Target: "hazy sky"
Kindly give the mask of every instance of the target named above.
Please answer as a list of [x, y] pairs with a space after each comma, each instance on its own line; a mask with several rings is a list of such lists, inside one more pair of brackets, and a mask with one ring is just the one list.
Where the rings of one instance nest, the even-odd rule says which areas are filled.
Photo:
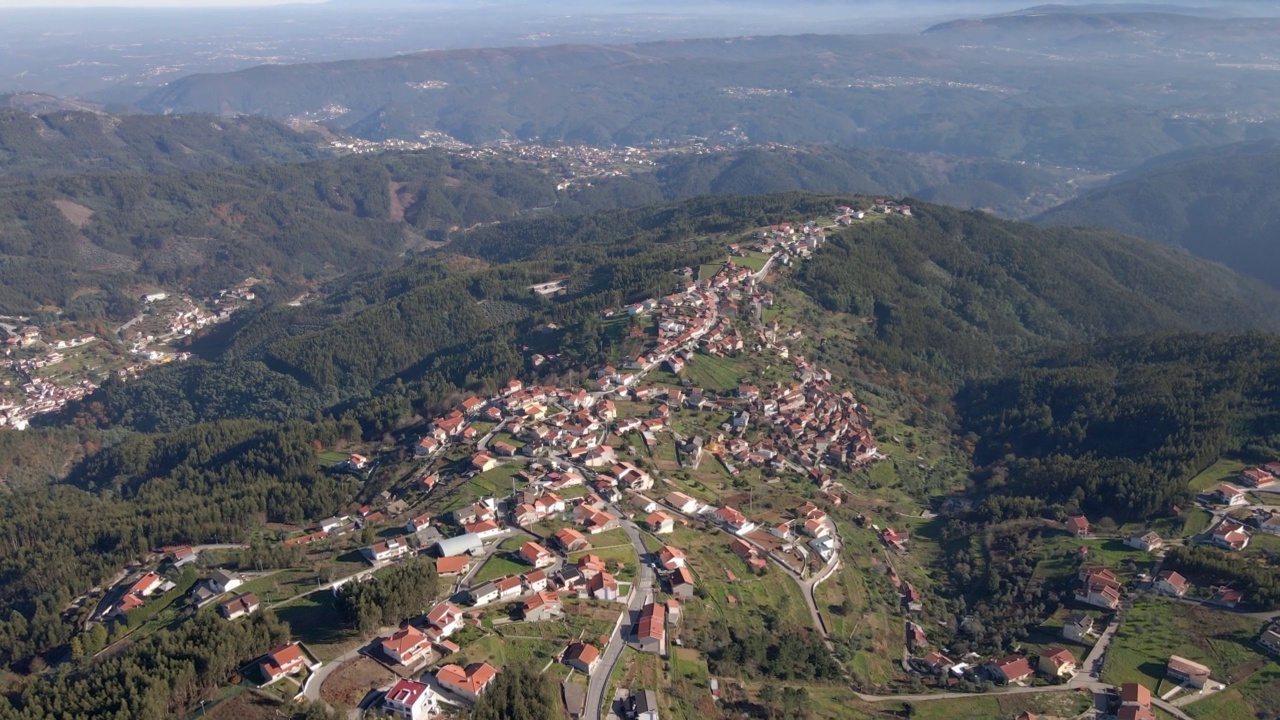
[[95, 7], [228, 7], [235, 6], [256, 6], [322, 2], [325, 0], [0, 0], [0, 8], [56, 8]]

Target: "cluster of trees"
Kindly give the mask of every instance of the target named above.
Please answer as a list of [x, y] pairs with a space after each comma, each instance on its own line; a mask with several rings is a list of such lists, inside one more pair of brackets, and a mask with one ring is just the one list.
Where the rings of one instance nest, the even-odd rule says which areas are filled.
[[1225, 453], [1253, 447], [1261, 453], [1280, 446], [1280, 339], [1270, 335], [1178, 335], [1102, 341], [1098, 344], [1059, 350], [1055, 357], [1006, 376], [969, 385], [956, 397], [960, 431], [973, 443], [984, 490], [994, 497], [980, 508], [990, 520], [1040, 514], [1046, 502], [1122, 520], [1147, 518], [1188, 500], [1187, 481]]
[[335, 604], [340, 614], [365, 634], [383, 626], [397, 624], [407, 617], [423, 612], [436, 597], [438, 582], [433, 563], [429, 558], [419, 556], [379, 573], [364, 581], [346, 583], [339, 589]]
[[699, 638], [699, 648], [705, 648], [712, 673], [721, 675], [770, 678], [787, 681], [800, 680], [831, 680], [841, 676], [840, 668], [817, 634], [809, 628], [785, 626], [776, 621], [766, 622], [766, 627], [727, 627], [715, 625], [705, 631], [706, 637]]
[[69, 601], [116, 573], [124, 565], [163, 545], [240, 541], [263, 521], [296, 522], [330, 515], [354, 498], [358, 484], [320, 471], [313, 442], [326, 446], [359, 436], [359, 425], [333, 421], [313, 424], [300, 421], [276, 424], [253, 421], [229, 421], [195, 426], [168, 435], [135, 435], [87, 458], [67, 482], [35, 486], [0, 496], [0, 511], [9, 521], [0, 526], [0, 663], [18, 666], [40, 653], [65, 646], [73, 636], [78, 618], [62, 614]]
[[471, 720], [543, 720], [560, 716], [562, 712], [556, 689], [537, 669], [522, 663], [513, 663], [503, 667], [498, 676], [474, 705], [470, 715]]
[[232, 360], [215, 363], [194, 360], [156, 368], [135, 379], [126, 381], [111, 377], [94, 393], [84, 400], [70, 403], [61, 415], [50, 421], [123, 428], [146, 433], [169, 432], [198, 423], [238, 418], [255, 418], [271, 422], [280, 422], [291, 418], [311, 416], [338, 400], [336, 393], [324, 393], [303, 385], [290, 375], [274, 372], [261, 362]]
[[236, 623], [228, 623], [212, 612], [203, 612], [174, 630], [161, 630], [139, 641], [121, 654], [71, 671], [31, 678], [20, 691], [0, 702], [0, 718], [18, 720], [73, 720], [83, 718], [102, 718], [106, 720], [161, 720], [188, 715], [209, 691], [232, 678], [245, 663], [289, 639], [289, 626], [279, 621], [270, 610], [264, 610]]
[[1070, 588], [1064, 584], [1047, 584], [1034, 578], [1036, 567], [1044, 558], [1038, 546], [1044, 536], [1041, 524], [1035, 521], [976, 528], [952, 521], [943, 535], [947, 540], [958, 541], [980, 533], [982, 548], [971, 547], [969, 543], [953, 542], [945, 563], [948, 569], [947, 583], [953, 591], [945, 602], [949, 623], [932, 631], [938, 641], [950, 635], [946, 645], [958, 652], [999, 652], [1027, 638], [1046, 616], [1057, 610]]
[[1242, 592], [1246, 603], [1269, 611], [1280, 605], [1280, 558], [1272, 557], [1269, 564], [1264, 562], [1242, 561], [1240, 557], [1211, 547], [1172, 547], [1166, 554], [1165, 565], [1184, 574], [1200, 585], [1225, 585]]

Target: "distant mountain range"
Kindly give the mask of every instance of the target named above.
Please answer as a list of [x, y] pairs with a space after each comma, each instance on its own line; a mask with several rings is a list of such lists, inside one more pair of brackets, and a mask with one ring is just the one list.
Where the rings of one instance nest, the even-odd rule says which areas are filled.
[[1047, 13], [950, 22], [918, 35], [788, 36], [682, 40], [626, 45], [570, 45], [428, 52], [374, 60], [258, 67], [236, 72], [185, 77], [153, 92], [137, 104], [146, 112], [200, 112], [308, 118], [368, 139], [417, 138], [424, 132], [442, 132], [468, 144], [513, 138], [609, 145], [708, 137], [726, 141], [865, 144], [911, 151], [1018, 160], [1113, 171], [1180, 149], [1280, 135], [1280, 74], [1249, 70], [1265, 64], [1280, 35], [1280, 20], [1216, 20], [1169, 13]]
[[1203, 258], [1216, 261], [1275, 286], [1280, 286], [1280, 141], [1260, 141], [1180, 153], [1158, 159], [1122, 175], [1113, 182], [1039, 215], [1034, 222], [1043, 225], [1082, 225], [1106, 227], [1168, 243]]

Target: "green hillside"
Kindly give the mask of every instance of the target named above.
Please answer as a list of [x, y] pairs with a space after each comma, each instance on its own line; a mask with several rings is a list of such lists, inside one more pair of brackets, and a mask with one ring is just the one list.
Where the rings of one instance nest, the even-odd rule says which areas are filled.
[[1272, 285], [1280, 284], [1280, 216], [1276, 211], [1280, 189], [1280, 142], [1260, 141], [1195, 152], [1181, 153], [1157, 160], [1118, 177], [1116, 181], [1048, 211], [1034, 219], [1037, 224], [1107, 227], [1174, 245], [1200, 257], [1213, 260]]
[[995, 503], [988, 511], [1000, 518], [1035, 515], [1048, 504], [1063, 504], [1120, 520], [1146, 518], [1167, 512], [1173, 504], [1189, 504], [1188, 481], [1226, 453], [1249, 452], [1266, 461], [1280, 449], [1280, 339], [1273, 335], [1177, 335], [1106, 341], [1055, 352], [1044, 360], [1000, 378], [972, 383], [956, 399], [962, 433], [976, 441], [975, 463], [984, 467], [985, 489], [1008, 501]]
[[804, 289], [826, 308], [868, 317], [874, 321], [875, 342], [865, 350], [886, 366], [961, 377], [984, 373], [1046, 345], [1164, 329], [1209, 331], [1277, 328], [1277, 296], [1271, 289], [1222, 268], [1152, 242], [1107, 231], [1062, 228], [1046, 229], [940, 206], [915, 205], [912, 218], [890, 217], [886, 222], [860, 225], [837, 234], [797, 276]]
[[70, 111], [34, 115], [20, 110], [0, 109], [0, 176], [39, 177], [83, 173], [103, 174], [126, 173], [160, 174], [262, 162], [298, 162], [321, 157], [326, 153], [318, 146], [318, 135], [307, 135], [268, 119], [248, 116], [224, 118], [200, 114], [160, 116], [156, 115], [115, 115]]

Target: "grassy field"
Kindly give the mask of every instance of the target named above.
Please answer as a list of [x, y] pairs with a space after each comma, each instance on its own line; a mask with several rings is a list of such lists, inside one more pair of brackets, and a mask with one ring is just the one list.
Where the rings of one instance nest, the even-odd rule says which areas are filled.
[[1241, 682], [1203, 700], [1187, 706], [1184, 710], [1193, 717], [1207, 720], [1252, 720], [1280, 715], [1280, 663], [1272, 661], [1261, 670]]
[[756, 251], [748, 250], [741, 256], [734, 256], [732, 259], [735, 264], [740, 267], [746, 267], [757, 272], [761, 271], [770, 256], [766, 253]]
[[621, 574], [617, 576], [624, 581], [635, 574], [639, 563], [639, 559], [634, 548], [629, 543], [624, 545], [615, 545], [596, 548], [571, 554], [567, 557], [570, 563], [575, 563], [582, 557], [589, 554], [597, 556], [613, 571], [616, 562], [621, 564], [624, 569], [626, 577]]
[[687, 365], [684, 374], [696, 387], [718, 392], [729, 391], [738, 388], [740, 379], [747, 375], [749, 370], [745, 364], [735, 359], [697, 353]]
[[533, 568], [504, 554], [495, 554], [490, 556], [483, 566], [476, 574], [471, 582], [473, 586], [482, 583], [511, 575], [518, 575], [529, 571]]
[[519, 464], [509, 464], [500, 466], [494, 469], [471, 478], [463, 487], [471, 493], [473, 498], [492, 496], [505, 496], [511, 493], [512, 478], [523, 469]]
[[444, 658], [441, 663], [452, 663], [464, 665], [474, 662], [488, 662], [497, 667], [512, 663], [529, 662], [539, 669], [565, 647], [561, 640], [552, 640], [517, 638], [506, 638], [495, 635], [490, 635], [464, 647], [458, 652]]
[[1262, 624], [1258, 621], [1230, 613], [1219, 612], [1196, 606], [1155, 599], [1143, 599], [1136, 602], [1125, 618], [1107, 654], [1103, 679], [1109, 683], [1140, 682], [1155, 691], [1164, 677], [1167, 660], [1173, 653], [1211, 667], [1213, 678], [1225, 680], [1243, 672], [1246, 665], [1262, 658], [1254, 648], [1254, 639]]
[[294, 637], [306, 644], [321, 661], [329, 661], [359, 643], [358, 634], [347, 628], [334, 606], [334, 595], [330, 592], [324, 591], [311, 594], [274, 609], [277, 616], [289, 624]]
[[1222, 458], [1190, 480], [1188, 487], [1194, 492], [1202, 492], [1211, 490], [1222, 482], [1234, 480], [1246, 466], [1242, 461], [1232, 459]]
[[317, 459], [323, 465], [334, 465], [344, 462], [350, 458], [350, 454], [331, 450], [326, 450], [318, 454]]
[[1060, 717], [1073, 717], [1087, 710], [1093, 704], [1088, 692], [1072, 691], [1062, 691], [1019, 695], [991, 696], [976, 696], [972, 698], [954, 699], [914, 703], [909, 716], [914, 720], [990, 720], [996, 718], [1012, 718], [1025, 711], [1045, 715]]

